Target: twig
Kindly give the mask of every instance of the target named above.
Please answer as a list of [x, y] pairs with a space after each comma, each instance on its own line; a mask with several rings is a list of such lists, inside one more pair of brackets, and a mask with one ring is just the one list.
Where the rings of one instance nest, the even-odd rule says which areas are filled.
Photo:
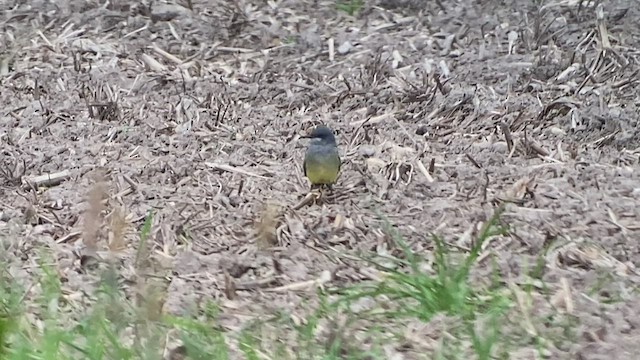
[[332, 280], [332, 275], [330, 271], [324, 270], [317, 279], [294, 283], [278, 287], [264, 290], [271, 292], [279, 292], [294, 291], [303, 290], [307, 289], [311, 287], [320, 286]]
[[319, 188], [316, 188], [311, 190], [298, 204], [293, 207], [293, 211], [298, 210], [305, 206], [318, 201], [322, 196], [322, 194]]
[[505, 122], [501, 121], [499, 125], [505, 137], [505, 140], [507, 144], [508, 148], [508, 152], [511, 153], [513, 146], [513, 140], [509, 127]]
[[621, 231], [621, 232], [626, 239], [627, 236], [627, 232], [628, 234], [627, 228], [618, 221], [617, 217], [613, 211], [609, 208], [607, 208], [607, 213], [610, 219], [609, 221], [613, 224], [617, 226]]
[[484, 261], [487, 257], [493, 253], [496, 253], [502, 250], [506, 247], [511, 244], [512, 240], [511, 238], [507, 238], [506, 240], [494, 248], [492, 249], [486, 250], [478, 256], [477, 260], [476, 261], [478, 264]]
[[329, 59], [330, 62], [334, 62], [335, 56], [334, 42], [334, 38], [332, 37], [328, 39]]
[[42, 186], [53, 186], [57, 185], [70, 178], [71, 174], [70, 170], [64, 170], [60, 172], [41, 175], [25, 179], [25, 182], [29, 185], [35, 188]]
[[468, 159], [476, 168], [481, 169], [482, 169], [482, 165], [481, 167], [479, 164], [469, 153], [465, 153], [465, 155]]
[[138, 188], [138, 184], [126, 174], [123, 174], [122, 177], [123, 180], [129, 184], [133, 191], [136, 191]]
[[65, 243], [74, 239], [82, 235], [82, 232], [80, 231], [74, 231], [76, 232], [72, 232], [60, 238], [55, 241], [58, 244]]
[[151, 47], [153, 51], [162, 56], [166, 59], [178, 65], [182, 64], [183, 62], [184, 61], [173, 55], [167, 52], [159, 47], [154, 43]]
[[162, 64], [153, 58], [149, 55], [143, 53], [140, 58], [149, 68], [150, 69], [154, 71], [161, 72], [166, 70], [166, 67]]
[[220, 164], [208, 162], [206, 162], [205, 165], [214, 169], [220, 170], [223, 171], [239, 173], [248, 176], [256, 177], [260, 178], [267, 179], [268, 177], [250, 172], [230, 165], [224, 164]]
[[249, 53], [256, 53], [259, 52], [253, 49], [245, 48], [233, 47], [229, 47], [217, 46], [219, 47], [215, 47], [215, 50], [223, 52], [230, 52]]
[[604, 49], [610, 49], [611, 45], [609, 40], [609, 36], [605, 21], [604, 14], [603, 4], [601, 2], [596, 8], [596, 13], [598, 29], [600, 34], [602, 47]]
[[472, 164], [477, 168], [481, 170], [485, 181], [483, 189], [483, 202], [484, 204], [487, 200], [487, 192], [490, 180], [488, 174], [487, 170], [482, 167], [469, 153], [465, 153], [465, 155]]
[[395, 116], [390, 117], [395, 121], [396, 125], [398, 125], [407, 137], [414, 145], [416, 149], [419, 149], [419, 146], [415, 139], [414, 139], [405, 127], [398, 120]]
[[224, 284], [225, 282], [224, 292], [227, 299], [232, 300], [236, 297], [236, 285], [233, 279], [227, 271], [224, 271]]
[[259, 288], [265, 288], [277, 281], [277, 277], [275, 276], [271, 276], [266, 278], [242, 283], [236, 283], [235, 285], [235, 289], [238, 290], [249, 290]]
[[546, 157], [549, 155], [549, 152], [540, 146], [540, 145], [533, 141], [532, 140], [529, 144], [530, 148], [540, 155]]
[[317, 195], [316, 195], [311, 192], [309, 192], [298, 204], [293, 207], [293, 210], [298, 210], [307, 205], [311, 204], [314, 200], [315, 199], [317, 199]]
[[352, 126], [357, 127], [358, 127], [365, 124], [365, 123], [371, 125], [375, 125], [382, 122], [386, 120], [390, 117], [394, 117], [395, 113], [396, 112], [389, 112], [383, 114], [366, 119], [355, 121], [351, 123]]
[[422, 160], [417, 159], [416, 162], [417, 167], [418, 171], [422, 173], [425, 177], [429, 183], [433, 183], [435, 181], [434, 179], [421, 161]]

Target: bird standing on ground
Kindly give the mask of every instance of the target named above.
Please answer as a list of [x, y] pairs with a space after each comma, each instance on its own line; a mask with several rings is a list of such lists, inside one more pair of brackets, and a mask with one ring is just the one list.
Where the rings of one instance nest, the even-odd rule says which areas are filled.
[[311, 142], [308, 147], [305, 156], [303, 164], [304, 173], [313, 185], [326, 185], [330, 186], [336, 182], [341, 166], [341, 162], [334, 134], [332, 130], [325, 126], [318, 126], [308, 135], [302, 138], [310, 138]]

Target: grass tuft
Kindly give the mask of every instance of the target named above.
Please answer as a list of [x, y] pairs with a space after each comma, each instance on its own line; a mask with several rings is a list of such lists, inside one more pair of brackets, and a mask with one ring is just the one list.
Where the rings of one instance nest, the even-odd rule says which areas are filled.
[[[280, 311], [265, 319], [258, 319], [246, 324], [239, 334], [226, 334], [217, 324], [221, 309], [211, 300], [184, 317], [163, 314], [152, 285], [139, 286], [136, 295], [127, 297], [122, 288], [122, 280], [114, 264], [103, 269], [94, 292], [91, 305], [77, 304], [66, 297], [54, 263], [42, 253], [36, 284], [27, 290], [20, 287], [7, 270], [0, 267], [0, 359], [15, 360], [40, 359], [147, 359], [152, 360], [168, 358], [225, 360], [235, 358], [235, 349], [246, 359], [388, 359], [403, 344], [417, 344], [405, 336], [407, 324], [423, 323], [441, 333], [419, 352], [427, 359], [463, 359], [471, 356], [477, 359], [507, 358], [515, 343], [536, 348], [542, 354], [548, 343], [540, 332], [536, 330], [529, 313], [532, 288], [516, 289], [520, 297], [517, 306], [511, 306], [516, 295], [502, 284], [494, 262], [491, 283], [483, 287], [471, 282], [470, 275], [488, 238], [506, 234], [506, 228], [500, 225], [501, 207], [480, 229], [469, 251], [463, 256], [453, 253], [437, 235], [432, 237], [434, 246], [432, 266], [425, 257], [413, 251], [388, 222], [384, 227], [401, 253], [399, 257], [372, 258], [360, 257], [365, 263], [376, 268], [382, 274], [380, 280], [333, 289], [318, 289], [316, 297], [310, 297], [306, 314], [290, 314]], [[148, 244], [153, 216], [150, 211], [141, 229], [139, 248], [136, 260], [137, 271], [150, 270], [147, 262]], [[524, 332], [513, 326], [518, 320], [508, 318], [514, 308], [520, 308], [526, 327]], [[575, 324], [567, 321], [565, 332], [569, 337]], [[540, 264], [536, 264], [531, 276], [540, 273]], [[548, 321], [560, 322], [568, 320], [559, 316]], [[562, 347], [564, 337], [559, 336], [557, 345]], [[25, 303], [36, 304], [28, 309]], [[363, 300], [369, 305], [359, 306]]]
[[364, 0], [336, 0], [336, 6], [337, 10], [344, 12], [352, 16], [362, 8], [364, 4]]

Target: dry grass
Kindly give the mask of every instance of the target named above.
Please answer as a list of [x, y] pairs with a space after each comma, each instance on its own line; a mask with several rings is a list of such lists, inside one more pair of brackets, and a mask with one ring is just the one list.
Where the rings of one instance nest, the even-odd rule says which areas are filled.
[[[640, 148], [637, 126], [639, 57], [638, 10], [623, 2], [484, 2], [482, 7], [469, 1], [191, 1], [171, 4], [117, 1], [102, 5], [91, 1], [26, 5], [0, 4], [0, 101], [0, 244], [5, 294], [0, 305], [18, 313], [19, 327], [6, 327], [14, 316], [0, 316], [0, 334], [17, 360], [67, 345], [86, 358], [180, 358], [199, 354], [208, 358], [401, 358], [473, 356], [481, 358], [635, 358], [639, 326], [630, 315], [638, 312], [638, 175]], [[387, 316], [382, 323], [355, 310], [388, 310], [394, 291], [343, 308], [332, 292], [365, 285], [379, 290], [392, 273], [397, 284], [429, 284], [447, 253], [447, 270], [456, 271], [474, 249], [478, 250], [467, 280], [455, 284], [469, 286], [479, 301], [449, 315], [438, 312], [428, 319]], [[299, 135], [318, 122], [335, 128], [344, 162], [338, 184], [329, 196], [311, 194], [301, 169], [303, 146]], [[505, 206], [500, 222], [510, 230], [483, 240], [481, 248], [475, 249], [484, 225], [498, 206]], [[87, 355], [75, 340], [96, 341], [95, 353]], [[383, 218], [393, 225], [406, 247], [400, 246], [385, 228]], [[441, 250], [429, 233], [442, 239]]]

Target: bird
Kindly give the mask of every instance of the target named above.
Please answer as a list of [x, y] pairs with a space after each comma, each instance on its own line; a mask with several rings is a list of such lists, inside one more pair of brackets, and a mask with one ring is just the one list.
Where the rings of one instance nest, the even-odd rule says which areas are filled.
[[321, 186], [325, 185], [330, 188], [336, 182], [341, 166], [341, 161], [335, 137], [333, 131], [324, 125], [319, 125], [308, 135], [302, 136], [302, 138], [309, 138], [311, 141], [306, 151], [303, 164], [304, 173], [313, 186]]

